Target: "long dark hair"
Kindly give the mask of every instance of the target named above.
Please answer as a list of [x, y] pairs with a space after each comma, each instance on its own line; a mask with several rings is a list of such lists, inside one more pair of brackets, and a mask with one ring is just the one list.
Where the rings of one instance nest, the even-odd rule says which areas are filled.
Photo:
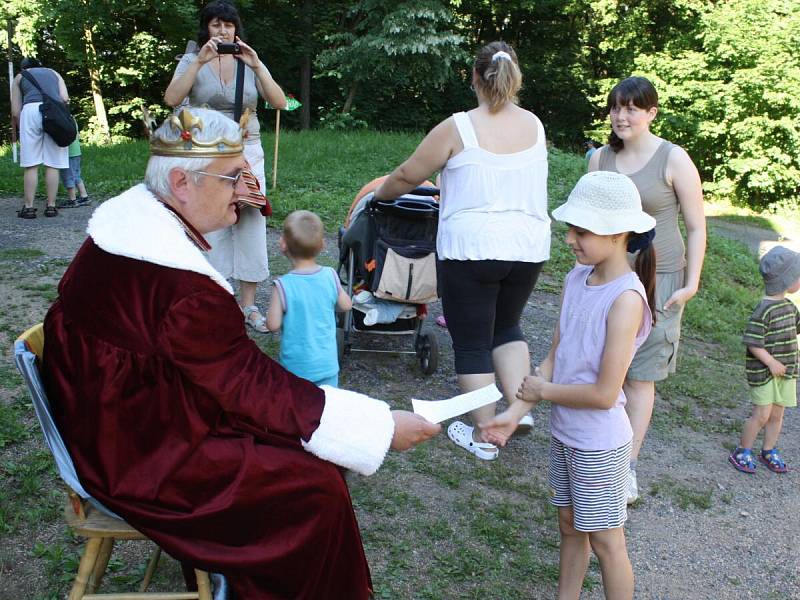
[[[626, 106], [630, 104], [645, 110], [658, 106], [658, 95], [654, 86], [647, 78], [639, 76], [633, 76], [622, 80], [612, 88], [607, 99], [607, 108], [609, 112], [616, 106]], [[609, 137], [608, 144], [614, 152], [619, 152], [624, 146], [624, 142], [612, 130]]]
[[210, 38], [208, 31], [208, 25], [213, 19], [218, 18], [223, 21], [233, 23], [235, 27], [235, 35], [243, 40], [245, 39], [243, 27], [236, 7], [230, 2], [226, 0], [214, 0], [206, 5], [201, 11], [200, 16], [200, 21], [197, 39], [198, 49], [208, 42]]
[[[655, 278], [656, 270], [656, 251], [651, 241], [644, 249], [638, 251], [635, 259], [634, 270], [645, 288], [647, 302], [651, 312], [652, 318], [652, 324], [656, 324], [655, 290], [656, 284]], [[628, 238], [628, 244], [636, 237], [649, 235], [647, 233], [641, 234], [632, 233]]]

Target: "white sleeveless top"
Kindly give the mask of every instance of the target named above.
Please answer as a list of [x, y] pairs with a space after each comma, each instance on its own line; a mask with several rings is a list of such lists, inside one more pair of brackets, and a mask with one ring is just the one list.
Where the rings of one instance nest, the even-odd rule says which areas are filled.
[[550, 259], [550, 220], [547, 213], [547, 154], [544, 128], [538, 119], [538, 142], [526, 150], [509, 154], [496, 154], [480, 148], [468, 113], [462, 112], [452, 115], [464, 146], [463, 151], [449, 159], [441, 173], [441, 194], [437, 249], [439, 259], [464, 260], [501, 260], [527, 262], [540, 262]]

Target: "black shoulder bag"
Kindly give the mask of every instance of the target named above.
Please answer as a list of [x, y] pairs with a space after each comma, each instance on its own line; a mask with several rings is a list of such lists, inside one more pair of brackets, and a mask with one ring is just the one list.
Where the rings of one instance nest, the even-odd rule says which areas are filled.
[[35, 77], [23, 69], [20, 74], [36, 87], [42, 96], [40, 111], [42, 115], [42, 123], [44, 132], [50, 136], [58, 146], [63, 147], [69, 146], [77, 137], [77, 126], [66, 104], [59, 99], [54, 99], [42, 90]]
[[238, 123], [242, 115], [243, 93], [245, 70], [245, 64], [239, 59], [235, 57], [236, 65], [235, 100], [234, 101], [234, 111], [233, 120]]

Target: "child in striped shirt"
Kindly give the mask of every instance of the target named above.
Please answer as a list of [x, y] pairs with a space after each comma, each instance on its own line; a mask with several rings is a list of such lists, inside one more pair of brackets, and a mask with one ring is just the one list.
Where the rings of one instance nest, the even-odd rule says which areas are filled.
[[746, 372], [751, 394], [752, 410], [750, 418], [745, 422], [738, 447], [730, 454], [729, 461], [737, 470], [747, 473], [755, 473], [756, 461], [752, 450], [757, 434], [764, 429], [762, 450], [758, 458], [770, 470], [777, 473], [785, 473], [787, 468], [776, 446], [782, 426], [785, 407], [796, 407], [796, 380], [798, 376], [798, 350], [797, 337], [800, 332], [800, 314], [796, 306], [784, 296], [800, 290], [800, 254], [782, 246], [775, 246], [761, 258], [759, 269], [765, 284], [765, 295], [752, 314], [743, 337], [746, 348]]

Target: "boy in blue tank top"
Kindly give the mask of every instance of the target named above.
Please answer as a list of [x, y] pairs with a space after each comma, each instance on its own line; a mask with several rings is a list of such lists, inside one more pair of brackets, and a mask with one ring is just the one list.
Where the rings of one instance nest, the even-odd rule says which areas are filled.
[[318, 265], [315, 259], [324, 247], [324, 227], [319, 217], [312, 212], [301, 210], [292, 212], [287, 216], [279, 243], [281, 251], [291, 262], [293, 270], [276, 280], [267, 315], [267, 326], [272, 331], [282, 329], [279, 359], [280, 364], [296, 375], [320, 385], [338, 386], [338, 374], [339, 370], [336, 334], [335, 312], [351, 310], [351, 300], [341, 286], [336, 272], [331, 268]]

